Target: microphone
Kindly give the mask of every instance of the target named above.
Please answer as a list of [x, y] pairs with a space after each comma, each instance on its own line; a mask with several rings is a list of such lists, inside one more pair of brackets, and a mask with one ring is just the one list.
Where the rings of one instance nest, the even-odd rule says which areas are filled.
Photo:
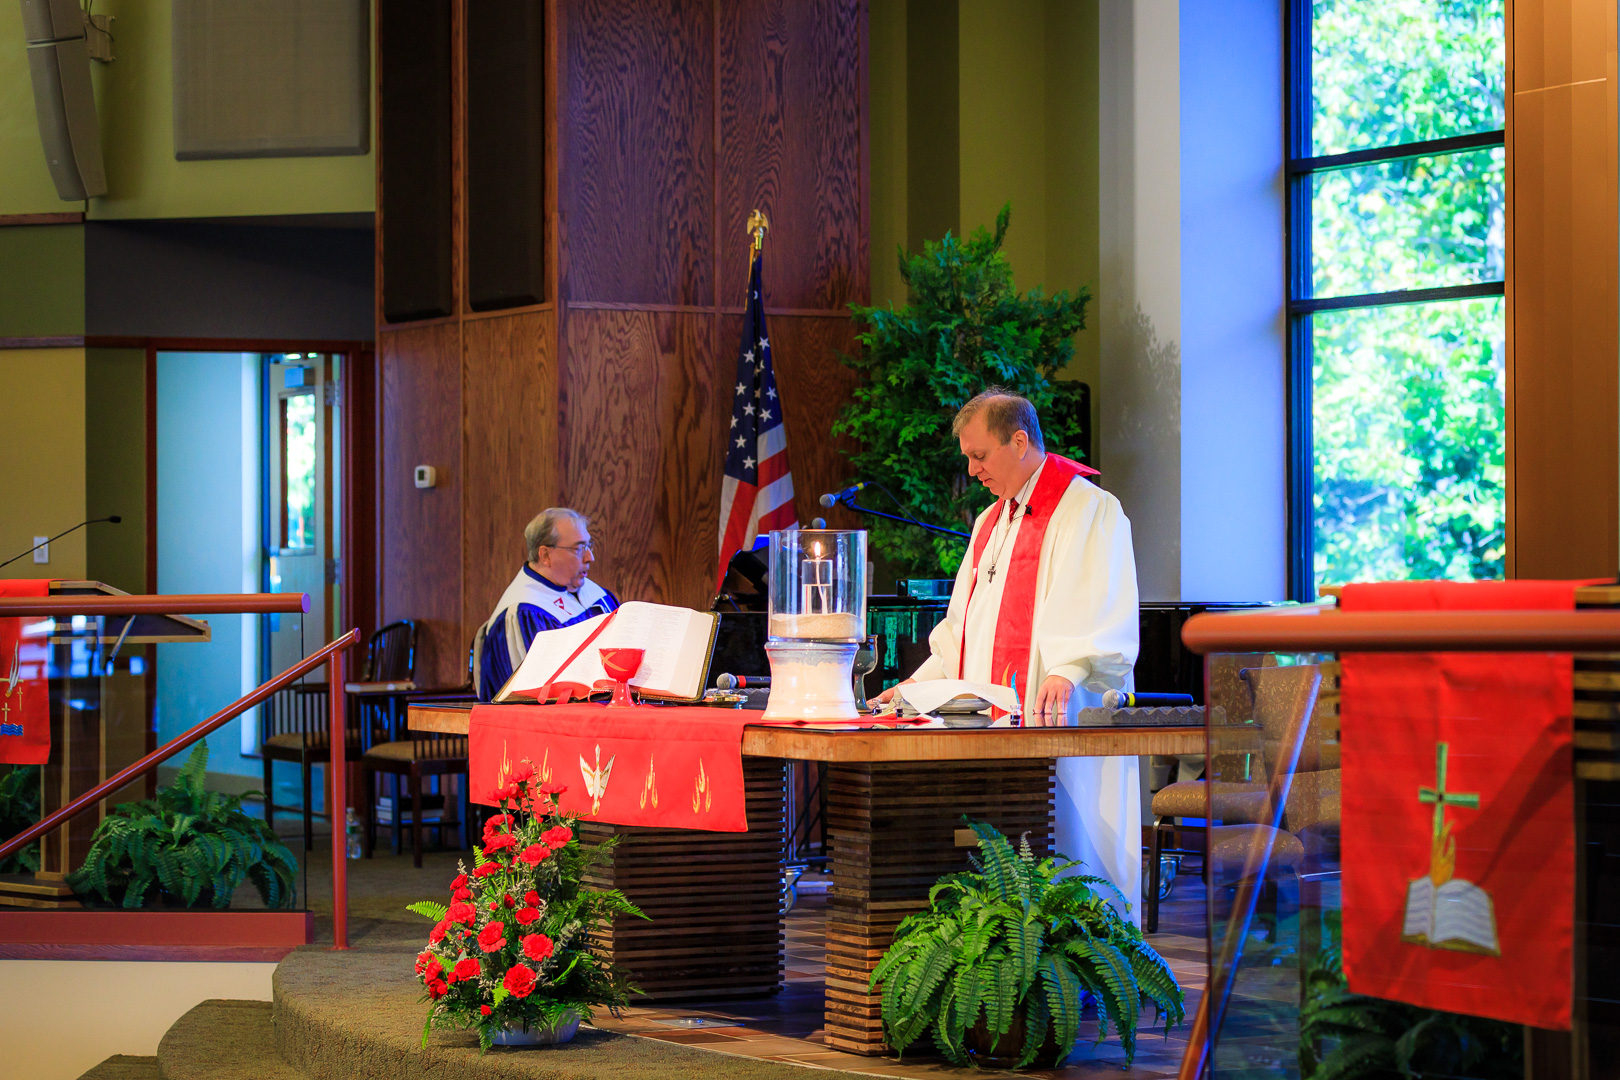
[[1176, 693], [1150, 693], [1109, 690], [1103, 696], [1103, 707], [1110, 710], [1122, 708], [1191, 707], [1194, 703], [1192, 695]]
[[112, 515], [99, 519], [92, 519], [84, 521], [31, 547], [0, 564], [0, 569], [26, 556], [56, 540], [90, 524], [106, 522], [116, 524], [121, 522], [121, 515]]
[[722, 673], [716, 679], [716, 685], [718, 689], [723, 690], [744, 689], [752, 687], [757, 688], [765, 688], [770, 686], [771, 680], [769, 676], [739, 676], [728, 673]]
[[866, 482], [858, 482], [836, 493], [823, 494], [820, 498], [820, 505], [826, 508], [831, 508], [858, 493], [868, 486]]

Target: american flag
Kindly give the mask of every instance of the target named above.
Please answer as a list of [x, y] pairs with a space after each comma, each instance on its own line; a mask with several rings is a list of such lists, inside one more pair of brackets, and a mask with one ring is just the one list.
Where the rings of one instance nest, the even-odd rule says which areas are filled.
[[722, 583], [731, 559], [738, 551], [753, 548], [757, 537], [774, 529], [784, 529], [796, 526], [785, 433], [761, 297], [762, 249], [753, 256], [742, 340], [740, 344], [725, 461], [720, 513], [719, 562], [717, 580]]

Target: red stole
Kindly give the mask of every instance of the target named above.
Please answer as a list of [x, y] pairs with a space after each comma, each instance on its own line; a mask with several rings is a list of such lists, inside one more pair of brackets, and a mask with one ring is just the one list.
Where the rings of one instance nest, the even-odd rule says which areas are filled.
[[[1000, 603], [991, 664], [991, 682], [1011, 686], [1014, 673], [1022, 673], [1027, 682], [1029, 668], [1038, 572], [1044, 536], [1058, 504], [1074, 478], [1096, 471], [1059, 455], [1049, 453], [1026, 505], [1023, 522], [1005, 570], [1006, 577]], [[991, 518], [974, 543], [968, 605], [976, 586], [979, 563], [995, 525], [1007, 511], [1008, 500], [997, 501]], [[967, 606], [963, 609], [963, 635], [957, 677], [965, 677]], [[1020, 687], [1020, 696], [1027, 699], [1031, 688]]]

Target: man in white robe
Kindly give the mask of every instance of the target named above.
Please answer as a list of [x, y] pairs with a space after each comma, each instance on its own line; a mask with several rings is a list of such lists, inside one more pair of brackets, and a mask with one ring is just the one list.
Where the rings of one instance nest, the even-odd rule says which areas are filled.
[[[1130, 527], [1117, 499], [1085, 479], [1086, 467], [1045, 451], [1034, 407], [1020, 396], [992, 388], [965, 405], [952, 425], [973, 476], [999, 500], [978, 516], [945, 618], [930, 635], [931, 655], [912, 676], [913, 680], [952, 678], [1017, 686], [1026, 725], [1073, 725], [1078, 707], [1100, 704], [1103, 691], [1128, 687], [1139, 647], [1139, 603]], [[1059, 758], [1055, 802], [1055, 850], [1085, 863], [1087, 872], [1109, 877], [1128, 900], [1134, 919], [1140, 920], [1141, 845], [1138, 758]]]
[[588, 578], [594, 555], [588, 519], [570, 508], [548, 508], [531, 520], [524, 532], [527, 560], [495, 606], [493, 613], [475, 635], [472, 652], [472, 670], [475, 690], [480, 700], [489, 701], [505, 684], [523, 660], [537, 633], [565, 626], [614, 610], [619, 604], [613, 594]]

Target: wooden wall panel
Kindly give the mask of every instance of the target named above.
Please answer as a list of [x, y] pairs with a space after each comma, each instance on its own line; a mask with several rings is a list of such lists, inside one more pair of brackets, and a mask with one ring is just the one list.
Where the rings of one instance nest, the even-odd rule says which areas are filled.
[[559, 132], [563, 297], [579, 300], [648, 304], [705, 305], [713, 304], [713, 44], [710, 0], [575, 0], [559, 18], [565, 46], [558, 78], [563, 99]]
[[1579, 0], [1547, 0], [1541, 3], [1514, 3], [1510, 47], [1508, 292], [1509, 318], [1508, 398], [1509, 576], [1525, 578], [1613, 577], [1617, 569], [1620, 420], [1617, 416], [1617, 261], [1620, 257], [1616, 215], [1615, 9]]
[[1512, 24], [1512, 55], [1509, 61], [1516, 93], [1608, 77], [1608, 61], [1615, 48], [1615, 5], [1609, 0], [1515, 0], [1510, 8]]
[[[789, 459], [793, 475], [796, 511], [801, 525], [808, 525], [814, 517], [823, 516], [835, 527], [860, 527], [858, 516], [846, 510], [826, 511], [817, 500], [821, 494], [839, 490], [849, 481], [850, 469], [843, 453], [850, 441], [831, 438], [831, 428], [857, 382], [855, 373], [837, 360], [837, 354], [855, 349], [855, 328], [849, 318], [775, 315], [767, 317], [773, 359], [787, 432]], [[722, 317], [720, 339], [723, 355], [732, 356], [742, 332], [742, 315]]]
[[725, 398], [716, 392], [713, 316], [688, 313], [584, 310], [570, 312], [563, 334], [565, 360], [561, 376], [563, 499], [593, 520], [592, 533], [602, 543], [593, 577], [624, 600], [641, 599], [708, 609], [714, 590], [717, 557], [718, 505]]
[[[381, 511], [382, 606], [384, 622], [406, 617], [420, 621], [417, 681], [441, 686], [462, 684], [467, 672], [462, 626], [461, 355], [458, 325], [453, 320], [415, 328], [379, 331], [378, 346], [383, 401]], [[424, 491], [414, 488], [413, 471], [418, 463], [436, 467], [438, 486]]]
[[557, 503], [559, 493], [557, 392], [558, 388], [553, 312], [544, 310], [463, 322], [465, 417], [463, 508], [463, 630], [467, 639], [491, 613], [498, 598], [524, 561], [523, 528], [537, 512]]
[[740, 241], [751, 209], [763, 209], [772, 224], [765, 271], [766, 304], [781, 308], [843, 310], [848, 301], [866, 302], [869, 293], [862, 136], [863, 95], [861, 61], [864, 10], [860, 0], [720, 0], [721, 305], [741, 304], [748, 278], [748, 247]]

